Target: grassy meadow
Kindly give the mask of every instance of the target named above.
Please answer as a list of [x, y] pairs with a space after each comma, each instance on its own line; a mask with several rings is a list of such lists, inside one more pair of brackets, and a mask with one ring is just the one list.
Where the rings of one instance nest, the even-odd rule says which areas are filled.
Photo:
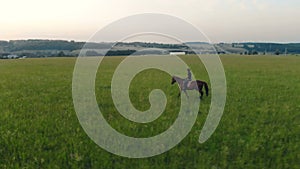
[[[76, 58], [57, 58], [0, 60], [0, 168], [98, 168], [186, 168], [190, 169], [195, 168], [300, 168], [300, 75], [300, 56], [252, 56], [224, 55], [221, 56], [227, 79], [227, 101], [223, 116], [217, 129], [207, 142], [199, 145], [198, 141], [199, 135], [209, 110], [210, 98], [205, 96], [201, 104], [196, 123], [192, 130], [182, 142], [169, 151], [157, 156], [143, 159], [132, 159], [117, 156], [106, 151], [94, 143], [86, 134], [79, 123], [74, 108], [72, 98], [72, 75]], [[115, 69], [124, 57], [111, 57], [104, 59], [98, 71], [96, 82], [96, 97], [104, 116], [114, 129], [120, 132], [132, 137], [148, 137], [156, 135], [166, 130], [175, 120], [179, 111], [180, 99], [176, 98], [179, 91], [177, 85], [171, 86], [170, 75], [156, 70], [147, 70], [139, 73], [132, 82], [130, 88], [130, 98], [136, 108], [140, 110], [146, 110], [150, 107], [148, 96], [151, 90], [158, 88], [162, 89], [166, 94], [168, 101], [165, 112], [155, 121], [145, 124], [134, 123], [121, 116], [114, 107], [110, 93], [110, 81]], [[186, 55], [181, 57], [192, 69], [196, 78], [210, 82], [202, 62], [193, 55]]]

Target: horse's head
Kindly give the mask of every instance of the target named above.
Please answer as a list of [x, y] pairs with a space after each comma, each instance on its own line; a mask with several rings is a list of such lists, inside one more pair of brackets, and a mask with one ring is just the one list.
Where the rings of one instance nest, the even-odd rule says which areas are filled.
[[172, 84], [173, 85], [176, 81], [174, 77], [172, 77], [171, 85]]

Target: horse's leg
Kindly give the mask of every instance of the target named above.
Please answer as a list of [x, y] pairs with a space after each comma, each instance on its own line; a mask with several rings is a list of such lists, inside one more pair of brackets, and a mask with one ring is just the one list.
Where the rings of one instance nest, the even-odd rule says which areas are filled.
[[189, 97], [186, 90], [183, 90], [185, 94], [187, 97], [188, 99]]
[[182, 89], [183, 91], [182, 84], [179, 83], [180, 93], [179, 91], [178, 97], [182, 96], [181, 95]]
[[202, 99], [203, 95], [204, 94], [202, 90], [199, 90], [200, 95], [200, 99]]
[[204, 94], [202, 90], [203, 86], [201, 84], [199, 87], [198, 85], [198, 90], [200, 94], [200, 99], [202, 99], [203, 95]]

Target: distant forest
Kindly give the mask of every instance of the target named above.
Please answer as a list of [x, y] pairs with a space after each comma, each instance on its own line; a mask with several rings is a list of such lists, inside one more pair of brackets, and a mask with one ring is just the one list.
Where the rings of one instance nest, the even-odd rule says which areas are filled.
[[[138, 52], [141, 54], [167, 54], [173, 51], [179, 52], [182, 51], [186, 53], [193, 53], [188, 46], [191, 45], [196, 46], [199, 48], [204, 48], [208, 46], [207, 43], [199, 42], [188, 42], [184, 44], [173, 44], [151, 43], [139, 42], [123, 43], [125, 42], [117, 43], [111, 43], [101, 42], [103, 43], [80, 42], [60, 40], [13, 40], [9, 41], [0, 41], [0, 58], [5, 59], [13, 56], [14, 58], [23, 57], [75, 57], [79, 55], [81, 49], [84, 47], [87, 56], [93, 56], [106, 55], [110, 56], [119, 55], [119, 56], [126, 55], [130, 55]], [[300, 54], [300, 43], [281, 44], [275, 43], [219, 43], [217, 44], [209, 44], [209, 45], [214, 47], [219, 54], [241, 54], [246, 55], [269, 54], [274, 54], [278, 55], [283, 54]], [[107, 49], [111, 49], [108, 52]], [[145, 50], [142, 52], [138, 51]]]

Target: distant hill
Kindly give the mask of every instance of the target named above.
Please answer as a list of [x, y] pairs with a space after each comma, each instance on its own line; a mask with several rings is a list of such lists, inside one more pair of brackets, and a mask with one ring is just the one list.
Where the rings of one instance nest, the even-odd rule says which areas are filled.
[[196, 45], [194, 44], [198, 45], [201, 44], [199, 45], [206, 44], [210, 44], [206, 42], [185, 42], [185, 44], [190, 45]]
[[290, 43], [286, 44], [272, 43], [257, 43], [250, 42], [246, 43], [223, 43], [215, 44], [216, 48], [219, 48], [227, 53], [231, 53], [256, 54], [286, 54], [284, 53], [291, 54], [299, 54], [300, 52], [300, 43]]
[[[7, 58], [8, 55], [17, 55], [21, 57], [55, 57], [60, 56], [65, 57], [70, 56], [78, 56], [80, 52], [85, 52], [86, 55], [90, 56], [109, 55], [107, 56], [120, 55], [128, 55], [136, 53], [145, 55], [148, 54], [168, 54], [169, 51], [184, 50], [188, 53], [188, 49], [186, 45], [180, 44], [169, 44], [155, 43], [137, 42], [125, 43], [121, 42], [117, 43], [109, 43], [107, 42], [99, 43], [67, 41], [63, 40], [37, 40], [32, 39], [28, 40], [18, 40], [4, 41], [0, 41], [0, 58]], [[80, 50], [84, 47], [84, 50]]]
[[[122, 42], [116, 43], [101, 42], [103, 43], [80, 42], [60, 40], [40, 40], [30, 39], [28, 40], [22, 40], [0, 41], [0, 58], [7, 58], [7, 56], [12, 55], [22, 57], [56, 57], [60, 56], [64, 57], [69, 56], [71, 57], [78, 56], [82, 48], [84, 47], [83, 53], [84, 51], [87, 56], [92, 56], [107, 55], [111, 56], [116, 55], [127, 55], [136, 54], [140, 55], [155, 54], [157, 55], [162, 54], [167, 54], [170, 52], [201, 53], [213, 53], [217, 52], [221, 54], [224, 53], [245, 54], [249, 55], [250, 54], [300, 54], [300, 43], [281, 44], [277, 43], [225, 43], [211, 44], [204, 42], [187, 42], [183, 44], [165, 44], [159, 43], [137, 42], [126, 43]], [[188, 47], [191, 47], [195, 50], [193, 51]]]

